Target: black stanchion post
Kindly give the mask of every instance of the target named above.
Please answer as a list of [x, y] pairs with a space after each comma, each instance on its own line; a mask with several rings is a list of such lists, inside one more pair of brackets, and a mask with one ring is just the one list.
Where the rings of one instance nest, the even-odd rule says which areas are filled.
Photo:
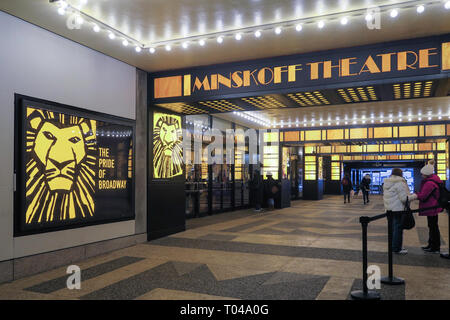
[[368, 276], [367, 275], [368, 262], [367, 245], [367, 232], [368, 224], [371, 220], [367, 217], [360, 217], [360, 221], [362, 228], [362, 236], [363, 270], [363, 290], [352, 291], [350, 296], [354, 299], [359, 300], [376, 300], [380, 299], [380, 295], [378, 292], [371, 290], [369, 292], [367, 285]]
[[387, 214], [388, 226], [388, 257], [389, 271], [389, 275], [386, 277], [381, 278], [381, 282], [385, 284], [394, 285], [400, 285], [405, 283], [405, 281], [401, 278], [395, 277], [393, 274], [393, 221], [394, 215], [392, 211], [387, 211], [386, 214]]
[[448, 243], [449, 247], [449, 253], [442, 253], [440, 256], [445, 259], [450, 259], [450, 210], [448, 207], [447, 209], [446, 208], [447, 212], [447, 213], [449, 217], [448, 231], [449, 233]]

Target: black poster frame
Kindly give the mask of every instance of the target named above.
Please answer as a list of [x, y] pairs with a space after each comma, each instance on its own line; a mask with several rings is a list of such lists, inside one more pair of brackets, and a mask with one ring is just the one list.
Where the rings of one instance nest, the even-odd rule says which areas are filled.
[[[14, 187], [14, 237], [18, 237], [37, 234], [73, 229], [90, 226], [133, 220], [135, 219], [135, 176], [136, 132], [136, 124], [135, 120], [125, 118], [95, 111], [85, 109], [60, 103], [15, 93], [14, 98], [14, 169], [15, 182]], [[25, 166], [26, 150], [25, 146], [26, 142], [26, 124], [25, 109], [28, 104], [51, 111], [72, 115], [79, 117], [85, 117], [93, 120], [105, 122], [112, 124], [130, 127], [132, 131], [132, 161], [131, 196], [131, 214], [126, 217], [122, 217], [83, 222], [83, 221], [57, 226], [47, 226], [37, 230], [23, 230], [23, 219], [25, 207], [26, 191], [26, 177]]]

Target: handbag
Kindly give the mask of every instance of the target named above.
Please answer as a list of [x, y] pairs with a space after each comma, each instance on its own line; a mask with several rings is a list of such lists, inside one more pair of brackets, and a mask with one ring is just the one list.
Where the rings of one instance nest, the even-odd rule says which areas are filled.
[[409, 230], [415, 227], [415, 221], [412, 211], [411, 213], [410, 203], [408, 197], [407, 197], [404, 209], [406, 212], [401, 215], [401, 224], [403, 229], [405, 230]]

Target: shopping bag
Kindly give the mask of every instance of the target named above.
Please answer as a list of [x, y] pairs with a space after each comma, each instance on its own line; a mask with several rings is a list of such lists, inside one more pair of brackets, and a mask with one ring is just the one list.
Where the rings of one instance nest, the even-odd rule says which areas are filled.
[[401, 215], [401, 224], [403, 229], [408, 230], [409, 230], [415, 227], [415, 221], [413, 213], [411, 211], [410, 205], [408, 197], [407, 197], [404, 209], [406, 212], [402, 214]]

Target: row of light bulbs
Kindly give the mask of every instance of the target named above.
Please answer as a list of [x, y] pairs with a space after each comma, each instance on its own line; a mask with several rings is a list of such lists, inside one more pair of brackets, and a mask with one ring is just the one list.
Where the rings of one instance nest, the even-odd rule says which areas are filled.
[[[325, 123], [330, 126], [333, 125], [340, 125], [344, 124], [346, 125], [353, 124], [353, 125], [357, 124], [376, 123], [374, 122], [384, 123], [385, 121], [390, 123], [394, 122], [401, 122], [405, 121], [410, 122], [414, 119], [417, 119], [418, 121], [427, 120], [442, 120], [443, 116], [441, 112], [438, 113], [438, 115], [434, 115], [430, 112], [426, 115], [424, 115], [420, 112], [415, 116], [411, 114], [405, 115], [399, 114], [396, 118], [391, 114], [387, 117], [380, 116], [376, 118], [373, 114], [369, 119], [364, 116], [358, 118], [355, 115], [351, 121], [347, 116], [342, 120], [337, 116], [334, 123], [330, 119], [326, 120], [321, 119], [317, 121], [313, 118], [310, 122], [306, 121], [301, 122], [297, 120], [294, 122], [290, 121], [285, 124], [283, 120], [278, 123], [274, 123], [273, 125], [280, 128], [291, 127], [295, 126], [296, 127], [302, 126], [307, 127], [308, 125], [315, 128], [316, 124], [322, 127]], [[448, 116], [448, 119], [450, 119], [450, 112]]]
[[[130, 37], [126, 38], [122, 37], [122, 45], [125, 46], [134, 45], [135, 51], [139, 54], [146, 46], [130, 39]], [[183, 49], [187, 49], [192, 43], [196, 43], [202, 47], [206, 45], [207, 38], [202, 38], [190, 41], [188, 40], [180, 42]], [[65, 15], [67, 10], [74, 7], [69, 6], [66, 1], [60, 0], [59, 2], [58, 14]], [[109, 27], [110, 30], [107, 30], [109, 39], [113, 40], [117, 38], [115, 29]], [[399, 14], [399, 9], [394, 8], [389, 11], [390, 18], [396, 18]], [[238, 41], [242, 40], [244, 32], [238, 30], [234, 35], [234, 39]], [[422, 14], [425, 10], [425, 4], [421, 4], [416, 7], [417, 14]], [[229, 35], [223, 35], [216, 36], [216, 42], [220, 44], [224, 43], [224, 38]], [[99, 24], [92, 22], [92, 30], [97, 33], [101, 31]], [[272, 29], [277, 35], [281, 34], [284, 26], [277, 26]], [[341, 25], [347, 25], [349, 22], [349, 17], [345, 16], [340, 18]], [[320, 29], [324, 28], [326, 24], [326, 20], [319, 20], [316, 26]], [[83, 16], [79, 15], [75, 18], [78, 25], [82, 25], [84, 22]], [[262, 36], [262, 30], [259, 29], [253, 32], [254, 37], [259, 38]], [[376, 18], [370, 13], [364, 16], [366, 21], [372, 21]], [[303, 27], [301, 23], [295, 24], [295, 30], [298, 32], [302, 31]], [[166, 51], [172, 51], [172, 44], [165, 44], [164, 47]], [[152, 46], [147, 49], [153, 55], [156, 51], [156, 46]], [[450, 1], [446, 1], [444, 4], [445, 9], [450, 10]], [[88, 0], [83, 0], [81, 3], [86, 4]], [[76, 9], [80, 12], [80, 10]]]
[[246, 120], [253, 122], [253, 123], [261, 125], [261, 126], [270, 127], [271, 125], [270, 121], [267, 119], [256, 115], [252, 115], [248, 114], [249, 113], [233, 111], [233, 114], [238, 116]]

